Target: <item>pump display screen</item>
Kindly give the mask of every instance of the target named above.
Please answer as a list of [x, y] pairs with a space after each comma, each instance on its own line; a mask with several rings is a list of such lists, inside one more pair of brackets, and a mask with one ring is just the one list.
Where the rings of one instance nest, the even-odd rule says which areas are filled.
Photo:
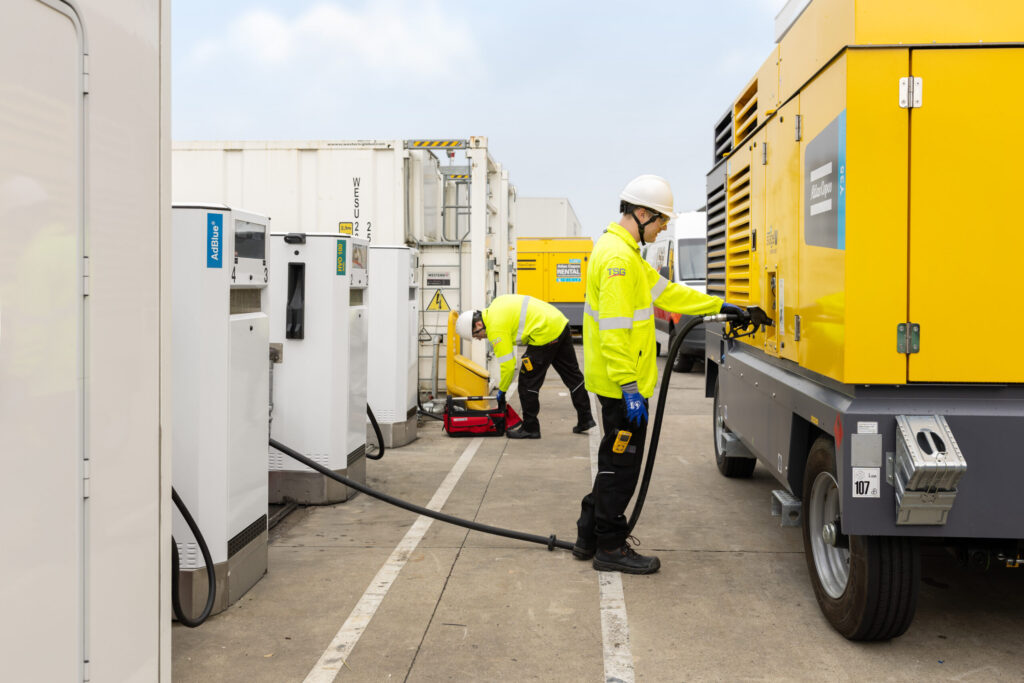
[[235, 221], [235, 257], [264, 260], [266, 252], [265, 226], [245, 221]]

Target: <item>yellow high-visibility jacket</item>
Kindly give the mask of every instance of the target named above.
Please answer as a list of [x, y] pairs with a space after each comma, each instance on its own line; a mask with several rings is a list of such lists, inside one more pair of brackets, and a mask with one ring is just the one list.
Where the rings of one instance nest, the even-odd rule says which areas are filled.
[[664, 310], [693, 315], [707, 315], [719, 313], [723, 301], [717, 297], [705, 294], [661, 277], [641, 256], [638, 243], [622, 226], [613, 222], [595, 244], [588, 266], [587, 288], [583, 321], [585, 387], [590, 391], [606, 397], [621, 398], [623, 386], [635, 383], [640, 394], [649, 399], [657, 383], [656, 349], [653, 303]]
[[568, 323], [568, 318], [552, 305], [536, 298], [522, 295], [503, 295], [497, 297], [480, 313], [500, 367], [499, 389], [506, 392], [511, 383], [516, 365], [514, 345], [543, 345], [556, 341]]

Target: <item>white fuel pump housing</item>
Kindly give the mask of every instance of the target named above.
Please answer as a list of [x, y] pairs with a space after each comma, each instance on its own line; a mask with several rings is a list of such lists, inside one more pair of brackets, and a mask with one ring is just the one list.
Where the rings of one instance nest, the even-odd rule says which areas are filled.
[[[410, 247], [372, 245], [369, 250], [373, 273], [368, 292], [370, 325], [367, 399], [381, 430], [385, 446], [389, 448], [405, 445], [417, 438], [418, 291], [418, 252]], [[368, 438], [373, 428], [368, 426]]]
[[[172, 317], [173, 381], [173, 486], [195, 519], [209, 547], [216, 569], [217, 591], [214, 614], [236, 601], [267, 572], [267, 466], [263, 456], [267, 449], [269, 398], [269, 327], [266, 309], [268, 270], [266, 248], [269, 219], [216, 204], [174, 205], [172, 212]], [[180, 515], [174, 513], [173, 532], [179, 550], [181, 573], [179, 587], [183, 609], [193, 617], [201, 611], [207, 598], [207, 577], [199, 547]]]
[[[332, 233], [272, 233], [270, 243], [271, 271], [273, 275], [270, 291], [271, 343], [273, 355], [271, 433], [273, 438], [338, 473], [360, 483], [365, 483], [368, 315], [364, 295], [368, 281], [368, 241]], [[269, 490], [271, 502], [282, 502], [287, 498], [306, 504], [338, 503], [353, 496], [355, 492], [271, 448], [269, 452]]]

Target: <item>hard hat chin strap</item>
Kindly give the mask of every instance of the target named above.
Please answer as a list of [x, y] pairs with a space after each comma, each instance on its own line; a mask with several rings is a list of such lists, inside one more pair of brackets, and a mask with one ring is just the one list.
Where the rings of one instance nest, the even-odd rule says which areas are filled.
[[637, 227], [641, 245], [646, 245], [645, 236], [645, 228], [652, 223], [658, 220], [660, 216], [656, 214], [646, 222], [641, 222], [636, 215], [636, 209], [630, 210], [630, 215], [633, 219]]

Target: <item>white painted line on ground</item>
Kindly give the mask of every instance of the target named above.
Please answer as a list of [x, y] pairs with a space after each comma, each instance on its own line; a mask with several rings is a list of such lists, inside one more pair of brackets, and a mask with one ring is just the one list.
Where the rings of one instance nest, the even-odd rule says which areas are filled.
[[[335, 680], [376, 611], [411, 554], [433, 522], [432, 518], [420, 515], [378, 572], [363, 595], [326, 650], [305, 679], [305, 683], [329, 683]], [[439, 512], [482, 443], [482, 438], [478, 437], [471, 441], [450, 471], [426, 507]]]
[[[600, 603], [605, 681], [609, 683], [613, 682], [630, 683], [634, 682], [634, 671], [629, 638], [629, 629], [620, 572], [603, 572], [599, 573]], [[598, 470], [598, 453], [601, 437], [599, 426], [589, 430], [589, 438], [592, 478], [596, 477]], [[601, 408], [594, 395], [590, 394], [592, 413], [596, 416], [601, 416]]]

